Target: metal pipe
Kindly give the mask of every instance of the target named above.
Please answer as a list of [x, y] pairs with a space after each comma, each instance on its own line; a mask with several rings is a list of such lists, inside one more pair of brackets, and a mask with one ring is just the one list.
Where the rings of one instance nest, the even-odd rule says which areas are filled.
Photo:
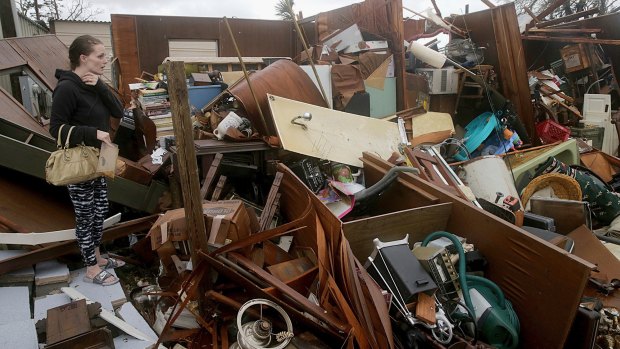
[[261, 108], [256, 95], [252, 87], [246, 67], [244, 63], [239, 49], [231, 28], [228, 22], [226, 17], [222, 17], [225, 23], [232, 41], [242, 68], [244, 75], [251, 93], [256, 104], [261, 118], [262, 125], [267, 133], [269, 131]]

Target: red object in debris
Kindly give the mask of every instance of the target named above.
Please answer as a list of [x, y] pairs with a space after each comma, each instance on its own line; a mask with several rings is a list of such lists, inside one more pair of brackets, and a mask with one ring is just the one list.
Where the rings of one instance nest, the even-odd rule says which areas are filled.
[[550, 144], [559, 141], [565, 141], [569, 138], [570, 134], [570, 130], [563, 126], [552, 120], [546, 120], [541, 122], [536, 125], [536, 131], [538, 136], [544, 144]]

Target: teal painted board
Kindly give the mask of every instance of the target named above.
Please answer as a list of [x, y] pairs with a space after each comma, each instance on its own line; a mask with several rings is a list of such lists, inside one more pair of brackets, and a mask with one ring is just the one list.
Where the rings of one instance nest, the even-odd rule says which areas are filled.
[[365, 87], [366, 91], [370, 96], [370, 116], [374, 118], [381, 118], [393, 115], [396, 113], [396, 78], [386, 78], [383, 90], [368, 86], [365, 81]]

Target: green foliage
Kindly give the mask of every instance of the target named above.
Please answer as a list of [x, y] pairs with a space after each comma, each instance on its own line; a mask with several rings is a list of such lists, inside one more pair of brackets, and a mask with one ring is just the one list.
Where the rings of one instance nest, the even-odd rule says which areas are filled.
[[295, 16], [293, 11], [294, 1], [295, 0], [278, 0], [278, 2], [275, 7], [276, 13], [276, 15], [280, 17], [281, 19], [291, 21], [295, 19]]

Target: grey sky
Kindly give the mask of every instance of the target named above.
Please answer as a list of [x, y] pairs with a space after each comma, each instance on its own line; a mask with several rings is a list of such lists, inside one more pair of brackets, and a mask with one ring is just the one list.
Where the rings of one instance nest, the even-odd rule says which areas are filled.
[[[225, 16], [243, 18], [277, 19], [274, 8], [278, 0], [267, 0], [255, 1], [247, 0], [185, 0], [181, 1], [159, 0], [140, 1], [136, 0], [105, 0], [91, 3], [105, 11], [96, 19], [106, 21], [110, 20], [109, 14], [173, 15], [180, 16], [215, 17], [221, 17]], [[315, 14], [355, 3], [361, 1], [347, 0], [295, 0], [295, 12], [303, 11], [304, 16], [310, 16]], [[469, 3], [471, 12], [488, 8], [479, 0], [460, 1], [454, 0], [437, 0], [438, 5], [444, 16], [453, 13], [460, 14], [464, 13], [465, 4]], [[430, 0], [419, 1], [415, 0], [403, 0], [403, 6], [418, 11], [422, 11], [432, 6]], [[406, 11], [403, 16], [407, 17], [412, 14]], [[494, 0], [495, 4], [500, 1]]]

